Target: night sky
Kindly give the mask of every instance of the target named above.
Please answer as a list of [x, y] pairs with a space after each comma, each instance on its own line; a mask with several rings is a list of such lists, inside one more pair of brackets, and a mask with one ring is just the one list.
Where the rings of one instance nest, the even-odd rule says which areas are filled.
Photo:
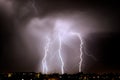
[[[27, 37], [23, 34], [27, 34], [24, 31], [25, 26], [35, 17], [40, 17], [38, 18], [43, 19], [47, 17], [57, 15], [59, 16], [58, 13], [64, 15], [63, 17], [75, 15], [79, 16], [81, 15], [80, 19], [85, 26], [91, 26], [85, 28], [86, 32], [82, 32], [87, 34], [84, 35], [86, 35], [84, 39], [85, 43], [85, 51], [89, 54], [90, 54], [95, 57], [91, 57], [86, 54], [85, 53], [83, 57], [86, 59], [83, 62], [83, 72], [119, 72], [120, 70], [120, 24], [119, 20], [120, 16], [120, 3], [114, 0], [112, 1], [106, 0], [96, 1], [92, 1], [72, 0], [1, 0], [0, 3], [0, 71], [2, 72], [6, 72], [10, 71], [15, 72], [15, 71], [19, 72], [24, 72], [29, 71], [27, 72], [36, 71], [42, 58], [43, 57], [38, 54], [37, 48], [35, 44], [34, 37]], [[67, 72], [70, 73], [74, 73], [79, 72], [75, 69], [71, 68], [71, 70]], [[68, 61], [69, 63], [75, 61]], [[44, 28], [40, 28], [42, 32], [42, 30]], [[48, 30], [49, 31], [50, 27]], [[26, 41], [24, 40], [27, 39]]]

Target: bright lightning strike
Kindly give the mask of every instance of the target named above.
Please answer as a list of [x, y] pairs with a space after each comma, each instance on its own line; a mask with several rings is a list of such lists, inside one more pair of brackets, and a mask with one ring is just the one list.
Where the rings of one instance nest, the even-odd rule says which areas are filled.
[[47, 43], [45, 47], [45, 54], [42, 61], [43, 71], [43, 73], [47, 74], [48, 70], [46, 59], [49, 49], [50, 44], [50, 40], [47, 36]]
[[[75, 32], [71, 32], [69, 29], [70, 25], [68, 22], [68, 24], [60, 20], [58, 20], [55, 25], [55, 29], [54, 27], [55, 30], [55, 34], [54, 32], [55, 36], [53, 36], [58, 38], [58, 45], [59, 43], [58, 50], [58, 55], [60, 59], [61, 64], [59, 64], [61, 68], [61, 73], [64, 74], [64, 61], [62, 55], [62, 40], [63, 42], [66, 38], [68, 40], [70, 35], [71, 36], [73, 37], [74, 36], [78, 37], [79, 41], [80, 39], [79, 52], [80, 56], [79, 59], [80, 57], [79, 66], [79, 72], [83, 71], [82, 70], [82, 66], [83, 58], [82, 59], [83, 53], [83, 44], [84, 44], [81, 36], [80, 33]], [[50, 51], [49, 47], [50, 49], [50, 43], [52, 43], [50, 40], [51, 37], [49, 37], [51, 36], [47, 37], [46, 41], [47, 40], [45, 47], [45, 52], [42, 62], [43, 73], [47, 74], [48, 73], [48, 69], [49, 69], [47, 65], [47, 61], [48, 63], [47, 58], [48, 54], [52, 52]], [[51, 46], [52, 47], [54, 48], [54, 46]]]
[[72, 32], [72, 34], [78, 37], [80, 41], [80, 58], [79, 67], [79, 71], [80, 73], [82, 69], [82, 65], [83, 57], [82, 59], [83, 53], [82, 49], [83, 47], [83, 42], [82, 38], [79, 33], [75, 32]]
[[61, 36], [59, 34], [59, 56], [62, 64], [61, 69], [62, 74], [64, 74], [64, 63], [61, 55], [61, 51], [62, 47], [61, 48], [62, 43], [61, 40]]
[[62, 40], [66, 39], [65, 38], [65, 34], [69, 34], [67, 33], [70, 26], [68, 26], [70, 25], [65, 22], [61, 20], [57, 20], [55, 26], [55, 31], [56, 31], [58, 35], [57, 34], [59, 41], [59, 47], [58, 51], [60, 60], [62, 65], [61, 66], [61, 73], [64, 74], [64, 63], [61, 51], [62, 51]]

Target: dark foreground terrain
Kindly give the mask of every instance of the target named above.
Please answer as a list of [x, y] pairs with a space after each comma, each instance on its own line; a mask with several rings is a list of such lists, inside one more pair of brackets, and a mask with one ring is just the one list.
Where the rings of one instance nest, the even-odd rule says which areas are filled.
[[120, 73], [84, 73], [80, 72], [82, 73], [70, 74], [59, 74], [55, 73], [51, 74], [45, 74], [30, 72], [15, 72], [11, 73], [0, 73], [0, 80], [120, 80]]

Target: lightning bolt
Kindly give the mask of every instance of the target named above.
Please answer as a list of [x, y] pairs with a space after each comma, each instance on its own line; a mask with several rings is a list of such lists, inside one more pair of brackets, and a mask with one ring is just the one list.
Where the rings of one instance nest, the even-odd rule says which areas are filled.
[[61, 48], [62, 42], [60, 34], [59, 36], [58, 34], [59, 38], [59, 51], [58, 49], [60, 59], [62, 64], [61, 67], [61, 71], [63, 75], [64, 73], [64, 62], [61, 55], [61, 51], [62, 47]]
[[83, 52], [82, 47], [83, 49], [83, 43], [84, 45], [82, 38], [79, 33], [75, 32], [71, 32], [71, 33], [79, 38], [80, 42], [80, 57], [79, 68], [79, 72], [83, 71], [82, 70], [82, 64], [83, 60], [82, 55], [83, 57]]
[[[47, 74], [48, 70], [47, 62], [46, 58], [49, 51], [50, 43], [50, 39], [51, 38], [47, 37], [47, 44], [45, 46], [45, 54], [42, 61], [43, 73]], [[80, 51], [79, 49], [80, 53], [80, 57], [78, 58], [80, 58], [79, 67], [79, 72], [83, 71], [82, 70], [82, 66], [83, 58], [82, 59], [83, 53], [83, 43], [84, 45], [82, 38], [79, 33], [75, 32], [71, 32], [72, 34], [73, 35], [78, 37], [80, 41]], [[58, 52], [60, 60], [62, 65], [61, 66], [61, 73], [64, 74], [64, 62], [61, 54], [62, 46], [62, 36], [59, 34], [58, 33], [59, 45]]]
[[38, 14], [38, 11], [35, 5], [35, 0], [32, 0], [32, 6], [35, 11], [36, 14]]
[[[79, 39], [80, 42], [79, 47], [79, 55], [80, 53], [79, 58], [80, 58], [79, 65], [79, 72], [83, 71], [82, 70], [83, 55], [84, 54], [83, 51], [83, 44], [84, 46], [83, 40], [81, 34], [77, 32], [73, 32], [69, 31], [69, 25], [66, 23], [59, 21], [57, 22], [56, 22], [54, 30], [55, 30], [55, 34], [54, 32], [55, 35], [53, 35], [55, 38], [55, 41], [57, 38], [58, 44], [58, 54], [57, 54], [59, 57], [61, 65], [60, 63], [60, 65], [61, 73], [64, 74], [64, 62], [62, 54], [62, 41], [64, 41], [68, 36], [69, 38], [69, 34], [71, 36], [72, 33], [73, 36], [71, 37], [75, 36]], [[49, 53], [49, 48], [50, 46], [53, 47], [55, 46], [50, 45], [54, 40], [52, 40], [50, 35], [49, 37], [47, 36], [45, 48], [44, 52], [45, 50], [45, 52], [44, 56], [42, 60], [42, 66], [43, 70], [42, 68], [43, 72], [43, 73], [47, 74], [48, 73], [47, 58], [47, 57], [50, 52]], [[66, 27], [61, 27], [63, 26], [68, 26]], [[51, 39], [51, 41], [49, 40]], [[50, 58], [52, 58], [51, 56]]]
[[49, 49], [50, 44], [50, 40], [47, 36], [47, 43], [45, 47], [45, 54], [42, 61], [43, 73], [47, 74], [48, 70], [46, 59]]

